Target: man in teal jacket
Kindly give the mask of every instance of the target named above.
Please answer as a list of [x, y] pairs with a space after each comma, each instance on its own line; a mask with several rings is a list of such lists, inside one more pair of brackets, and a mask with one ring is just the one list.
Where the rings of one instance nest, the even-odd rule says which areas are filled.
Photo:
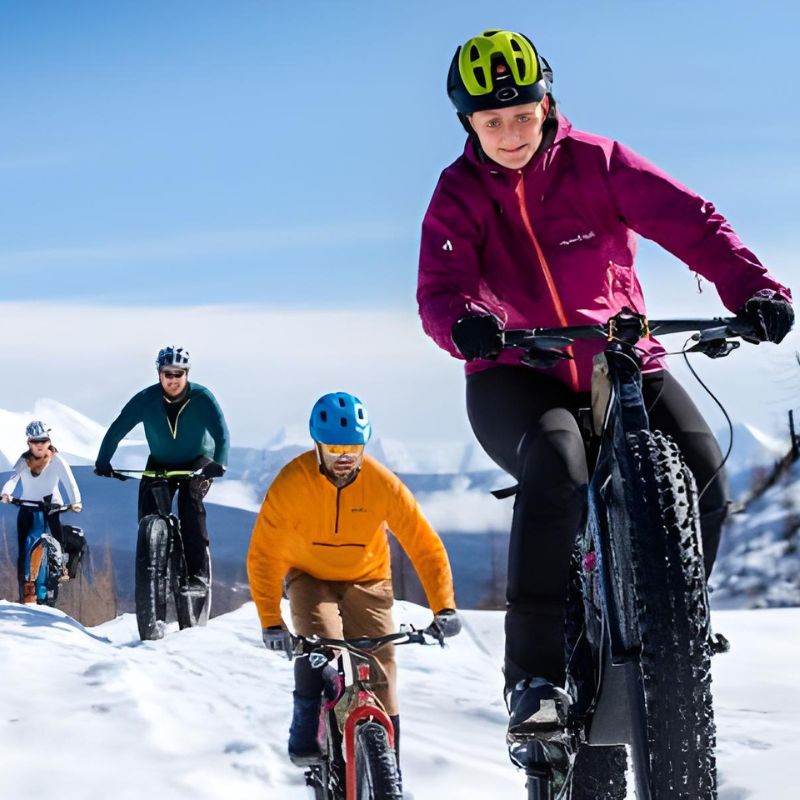
[[[184, 348], [169, 346], [159, 352], [156, 363], [160, 382], [148, 387], [137, 394], [127, 403], [104, 437], [95, 465], [96, 474], [107, 477], [113, 475], [111, 460], [121, 440], [139, 423], [143, 423], [150, 453], [146, 469], [173, 470], [200, 470], [199, 475], [188, 480], [169, 480], [170, 501], [178, 492], [178, 509], [190, 586], [199, 590], [209, 582], [205, 554], [209, 542], [203, 500], [214, 478], [224, 474], [229, 448], [229, 434], [223, 414], [213, 394], [205, 387], [188, 381], [189, 353]], [[138, 509], [139, 519], [158, 511], [150, 488], [154, 479], [143, 477], [140, 484]]]

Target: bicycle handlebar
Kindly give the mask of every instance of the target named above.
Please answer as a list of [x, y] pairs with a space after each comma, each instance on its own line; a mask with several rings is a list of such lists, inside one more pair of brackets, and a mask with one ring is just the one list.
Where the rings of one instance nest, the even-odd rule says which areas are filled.
[[503, 345], [507, 347], [517, 347], [566, 348], [577, 339], [605, 338], [613, 339], [620, 322], [640, 320], [643, 327], [639, 338], [646, 338], [655, 334], [668, 334], [694, 331], [693, 339], [698, 342], [706, 342], [724, 339], [728, 337], [740, 337], [748, 341], [758, 342], [753, 324], [738, 317], [725, 317], [698, 319], [648, 320], [640, 315], [624, 312], [610, 318], [608, 322], [589, 325], [550, 328], [510, 329], [501, 332]]
[[46, 503], [43, 501], [34, 501], [26, 500], [15, 497], [11, 497], [9, 503], [17, 506], [35, 508], [46, 512], [48, 515], [72, 510], [72, 505], [63, 505]]
[[398, 645], [409, 644], [418, 644], [426, 646], [439, 645], [444, 647], [444, 637], [430, 625], [427, 629], [418, 629], [412, 628], [407, 631], [401, 631], [377, 637], [359, 637], [348, 639], [337, 639], [315, 636], [292, 636], [292, 641], [295, 647], [295, 654], [299, 656], [323, 652], [328, 649], [344, 649], [357, 655], [367, 656], [373, 651], [384, 645], [391, 643]]
[[140, 475], [143, 477], [182, 480], [188, 479], [199, 476], [203, 470], [149, 470], [113, 469], [109, 477], [115, 478], [122, 481], [128, 480], [131, 475]]

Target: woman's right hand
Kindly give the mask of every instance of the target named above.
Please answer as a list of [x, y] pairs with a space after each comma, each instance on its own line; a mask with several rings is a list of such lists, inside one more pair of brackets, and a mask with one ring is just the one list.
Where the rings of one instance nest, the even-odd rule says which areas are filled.
[[458, 320], [452, 327], [451, 334], [453, 342], [458, 350], [468, 362], [477, 358], [488, 359], [493, 359], [499, 354], [502, 348], [501, 327], [499, 320], [494, 315], [469, 315]]
[[0, 502], [5, 503], [7, 504], [11, 502], [11, 498], [10, 495], [6, 494], [2, 494], [1, 496], [0, 494]]

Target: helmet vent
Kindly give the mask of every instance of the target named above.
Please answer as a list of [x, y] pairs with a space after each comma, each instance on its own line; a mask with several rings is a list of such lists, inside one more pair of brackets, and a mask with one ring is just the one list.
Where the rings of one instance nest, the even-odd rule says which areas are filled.
[[323, 410], [320, 413], [320, 418], [323, 423], [326, 422], [328, 418], [327, 411]]
[[347, 421], [346, 417], [341, 417], [340, 420], [340, 426], [344, 428], [348, 427], [347, 426]]
[[338, 399], [340, 407], [344, 408], [346, 404], [344, 399], [343, 397], [339, 397]]

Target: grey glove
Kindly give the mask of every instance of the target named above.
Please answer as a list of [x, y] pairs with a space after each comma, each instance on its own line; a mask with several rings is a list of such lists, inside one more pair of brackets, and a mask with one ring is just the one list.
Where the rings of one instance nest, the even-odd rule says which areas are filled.
[[453, 609], [442, 609], [434, 615], [434, 620], [430, 627], [434, 632], [438, 632], [445, 638], [449, 638], [457, 635], [461, 630], [462, 626], [460, 618], [457, 612]]
[[262, 629], [262, 638], [264, 643], [268, 650], [285, 654], [288, 660], [292, 660], [293, 656], [293, 644], [291, 634], [281, 626], [277, 625]]

